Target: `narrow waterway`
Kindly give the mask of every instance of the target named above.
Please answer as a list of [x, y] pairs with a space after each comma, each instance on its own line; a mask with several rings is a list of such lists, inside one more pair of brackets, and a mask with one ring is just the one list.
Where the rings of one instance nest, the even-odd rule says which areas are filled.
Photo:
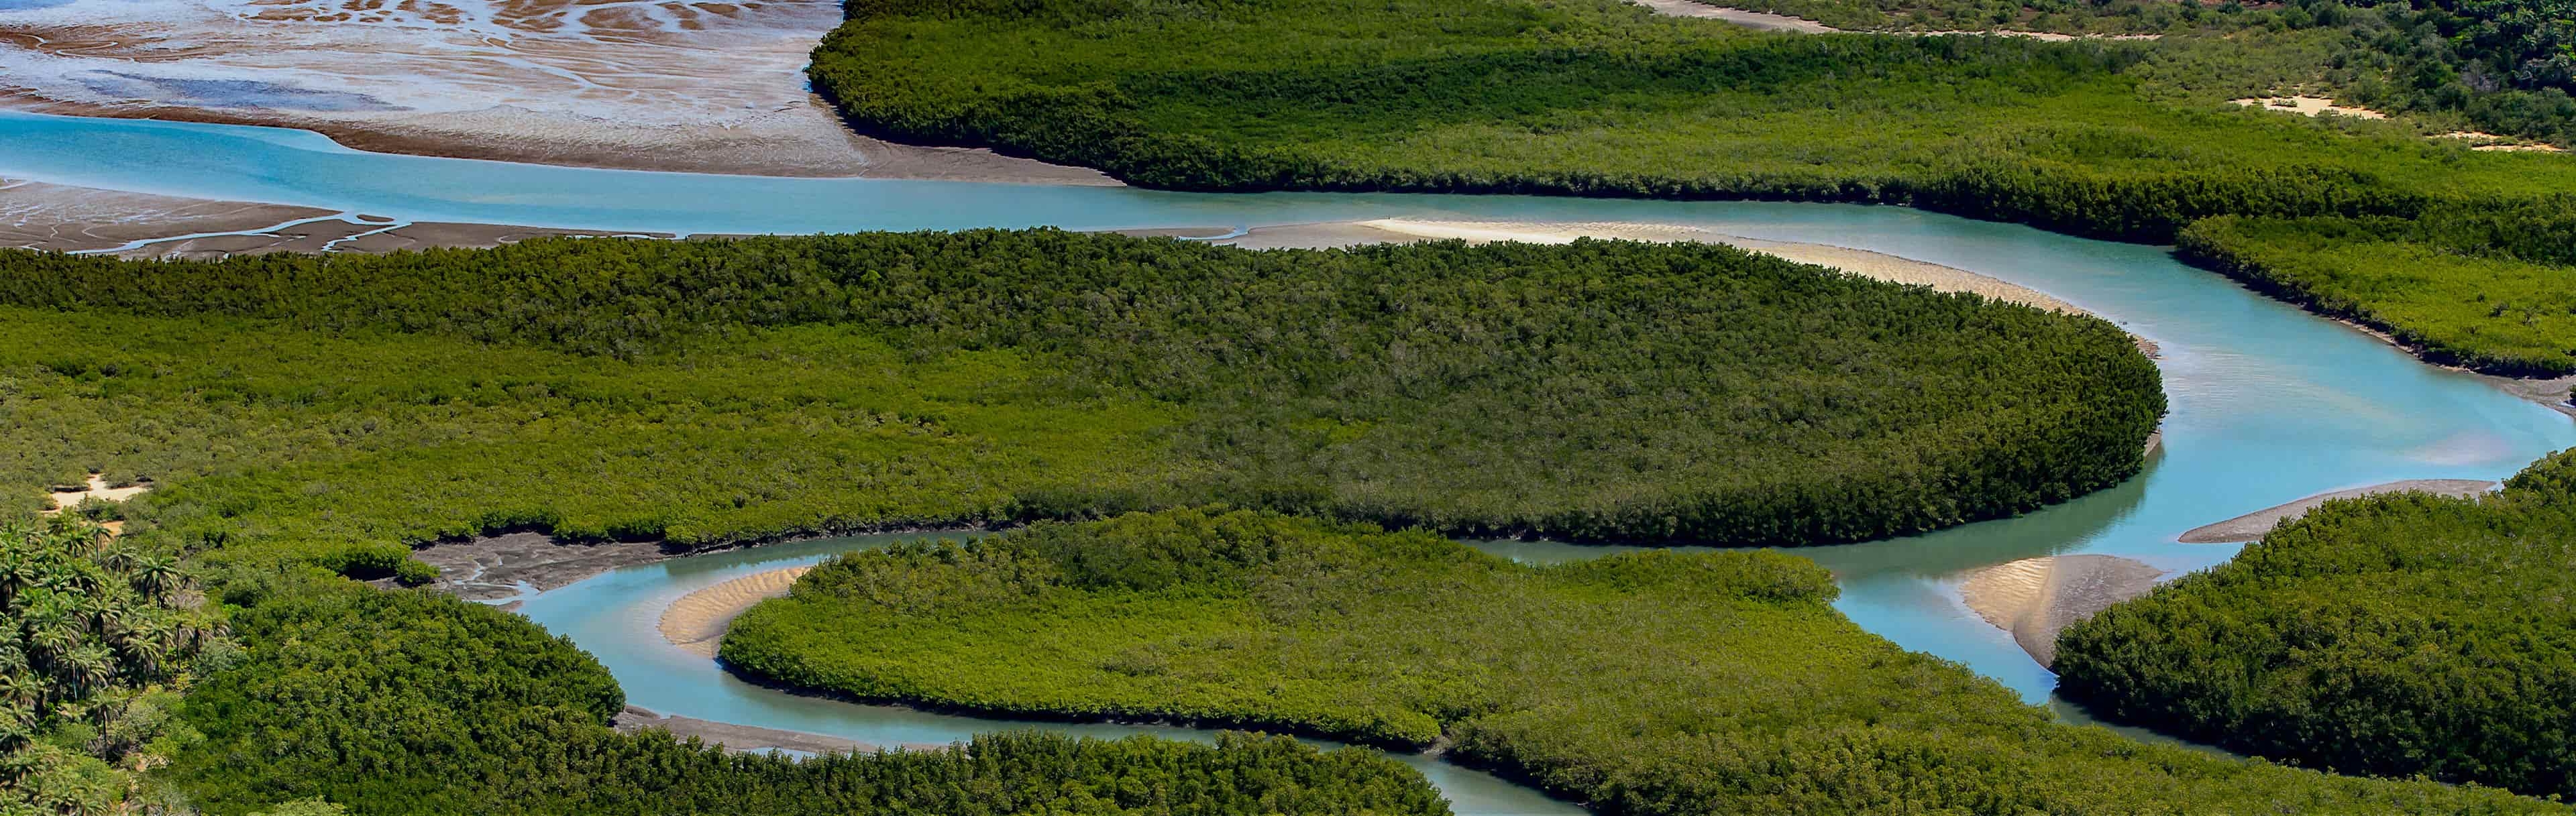
[[[2035, 288], [2102, 315], [2157, 343], [2171, 406], [2162, 449], [2141, 478], [2046, 511], [1900, 540], [1798, 551], [1833, 569], [1844, 591], [1837, 607], [1862, 626], [1902, 645], [1960, 662], [2039, 703], [2047, 699], [2055, 678], [1959, 602], [1955, 588], [1962, 571], [2028, 557], [2074, 553], [2114, 554], [2180, 572], [2226, 560], [2235, 545], [2179, 545], [2173, 538], [2188, 529], [2320, 492], [2410, 478], [2502, 479], [2543, 454], [2576, 444], [2576, 422], [2467, 376], [2430, 367], [2366, 335], [2247, 291], [2214, 274], [2180, 265], [2161, 248], [2100, 242], [1898, 208], [1770, 203], [1698, 203], [1518, 197], [1304, 194], [1216, 195], [944, 182], [790, 179], [594, 170], [360, 153], [300, 131], [0, 113], [0, 175], [63, 184], [214, 199], [300, 205], [408, 221], [460, 221], [642, 232], [735, 233], [1052, 226], [1080, 229], [1252, 226], [1391, 217], [1684, 224], [1751, 238], [1848, 246], [1952, 266]], [[529, 599], [526, 614], [601, 657], [638, 705], [677, 715], [833, 734], [876, 744], [943, 743], [1004, 723], [796, 697], [742, 683], [660, 640], [653, 623], [663, 604], [696, 587], [870, 543], [835, 540], [712, 555], [618, 571]], [[1465, 814], [1572, 812], [1529, 790], [1432, 762], [1421, 763]], [[1597, 556], [1611, 549], [1505, 541], [1487, 547], [1531, 561]], [[1188, 730], [1049, 725], [1077, 732], [1198, 734]]]

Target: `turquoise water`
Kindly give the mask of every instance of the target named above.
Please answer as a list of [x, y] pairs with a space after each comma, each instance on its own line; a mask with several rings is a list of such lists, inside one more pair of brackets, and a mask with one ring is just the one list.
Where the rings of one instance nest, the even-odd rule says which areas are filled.
[[[2224, 561], [2235, 547], [2175, 544], [2174, 536], [2196, 526], [2325, 491], [2408, 478], [2503, 478], [2544, 454], [2576, 444], [2576, 422], [2464, 375], [2428, 367], [2376, 340], [2177, 263], [2161, 248], [2100, 242], [1898, 208], [1768, 203], [1694, 203], [1517, 197], [1299, 194], [1223, 195], [943, 182], [787, 179], [577, 169], [358, 153], [301, 131], [0, 113], [0, 176], [145, 192], [302, 205], [415, 221], [444, 220], [681, 233], [1053, 226], [1072, 228], [1235, 227], [1396, 216], [1581, 221], [1629, 220], [1692, 225], [1740, 236], [1856, 247], [1967, 269], [2038, 289], [2098, 313], [2159, 344], [2171, 406], [2163, 450], [2139, 479], [2046, 511], [1902, 540], [1798, 551], [1834, 569], [1844, 590], [1837, 606], [1860, 625], [1908, 647], [1961, 662], [2037, 702], [2046, 701], [2055, 679], [1957, 601], [1955, 587], [1961, 571], [2020, 558], [2077, 552], [2121, 555], [2179, 572]], [[652, 625], [662, 603], [696, 586], [867, 542], [845, 541], [774, 547], [624, 570], [532, 598], [527, 614], [600, 656], [638, 704], [670, 714], [831, 733], [880, 744], [951, 741], [995, 722], [798, 698], [740, 683], [661, 642]], [[1466, 813], [1568, 812], [1568, 806], [1483, 776], [1426, 763]], [[1591, 556], [1607, 549], [1507, 541], [1487, 546], [1532, 561]], [[1129, 732], [1137, 729], [1087, 725], [1074, 731]]]

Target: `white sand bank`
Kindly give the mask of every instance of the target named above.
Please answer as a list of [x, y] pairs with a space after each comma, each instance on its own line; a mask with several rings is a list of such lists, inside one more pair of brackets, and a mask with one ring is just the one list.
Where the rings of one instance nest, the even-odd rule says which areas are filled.
[[55, 506], [43, 512], [50, 514], [73, 508], [85, 501], [93, 499], [105, 502], [120, 503], [151, 489], [149, 484], [138, 484], [122, 487], [111, 487], [104, 480], [101, 474], [90, 474], [84, 487], [69, 489], [57, 489], [50, 495]]
[[2419, 479], [2398, 481], [2320, 494], [2250, 513], [2183, 533], [2177, 540], [2183, 543], [2232, 543], [2258, 540], [2280, 523], [2297, 518], [2327, 501], [2396, 492], [2422, 492], [2445, 496], [2466, 497], [2479, 495], [2495, 488], [2498, 483], [2490, 481], [2453, 479]]
[[692, 592], [673, 602], [661, 615], [658, 628], [667, 641], [687, 651], [709, 657], [715, 656], [725, 632], [736, 617], [761, 601], [786, 595], [796, 579], [813, 568], [801, 566], [768, 571], [727, 581]]
[[2331, 98], [2306, 95], [2241, 98], [2230, 101], [2240, 106], [2257, 107], [2272, 111], [2291, 113], [2313, 117], [2331, 114], [2368, 119], [2387, 119], [2386, 115], [2369, 109], [2339, 105]]
[[1986, 621], [2012, 634], [2017, 644], [2044, 666], [2052, 664], [2057, 636], [2066, 628], [2118, 602], [2143, 595], [2156, 585], [2165, 572], [2135, 560], [2111, 556], [2086, 554], [2025, 559], [1971, 571], [1960, 586], [1962, 601]]
[[1374, 221], [1259, 228], [1240, 238], [1218, 242], [1253, 248], [1314, 248], [1415, 240], [1463, 239], [1472, 242], [1507, 241], [1562, 245], [1583, 238], [1594, 238], [1668, 242], [1691, 241], [1729, 245], [1880, 280], [1930, 287], [1940, 291], [1973, 293], [1994, 299], [2070, 313], [2084, 313], [2078, 307], [2030, 288], [1959, 269], [1870, 251], [1814, 244], [1744, 238], [1686, 226], [1615, 222], [1573, 223], [1433, 221], [1405, 219], [1383, 219]]

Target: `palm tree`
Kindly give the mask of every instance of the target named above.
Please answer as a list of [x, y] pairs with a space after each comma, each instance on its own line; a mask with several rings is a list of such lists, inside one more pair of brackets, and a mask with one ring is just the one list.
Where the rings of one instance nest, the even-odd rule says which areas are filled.
[[93, 644], [75, 649], [62, 659], [61, 663], [75, 683], [75, 697], [84, 697], [107, 684], [116, 674], [117, 664], [112, 653], [105, 647]]
[[165, 602], [180, 586], [181, 575], [173, 558], [147, 555], [135, 559], [130, 575], [136, 591], [155, 603]]

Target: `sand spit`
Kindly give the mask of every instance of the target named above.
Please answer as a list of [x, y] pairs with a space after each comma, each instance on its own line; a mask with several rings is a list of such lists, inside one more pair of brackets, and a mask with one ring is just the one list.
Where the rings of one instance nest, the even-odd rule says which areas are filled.
[[1963, 602], [1986, 621], [2012, 634], [2017, 644], [2043, 666], [2052, 665], [2057, 637], [2066, 628], [2089, 617], [2115, 603], [2145, 594], [2156, 585], [2165, 572], [2133, 559], [2089, 554], [2024, 559], [1971, 571], [1959, 587]]
[[2304, 95], [2280, 97], [2256, 97], [2230, 100], [2233, 104], [2313, 117], [2330, 114], [2368, 119], [2387, 119], [2385, 114], [2368, 109], [2337, 105], [2332, 98]]
[[[611, 724], [620, 732], [633, 733], [651, 729], [665, 730], [680, 738], [696, 737], [738, 753], [752, 753], [776, 749], [814, 754], [874, 752], [875, 746], [844, 738], [806, 732], [748, 726], [679, 716], [666, 716], [641, 707], [630, 705]], [[939, 749], [947, 746], [903, 746], [907, 748]]]
[[761, 601], [786, 595], [797, 578], [812, 570], [809, 565], [768, 571], [727, 581], [691, 592], [666, 607], [659, 619], [658, 629], [668, 642], [694, 654], [714, 658], [731, 621]]
[[2418, 479], [2399, 481], [2320, 494], [2187, 531], [2176, 539], [2183, 543], [2232, 543], [2258, 540], [2281, 522], [2297, 518], [2327, 501], [2396, 492], [2421, 492], [2444, 496], [2469, 497], [2483, 494], [2497, 486], [2495, 481], [2448, 479]]
[[1693, 227], [1632, 223], [1463, 222], [1386, 219], [1371, 221], [1256, 228], [1239, 237], [1214, 242], [1250, 248], [1319, 248], [1428, 240], [1463, 239], [1471, 242], [1508, 241], [1549, 244], [1570, 243], [1582, 237], [1666, 242], [1691, 241], [1724, 244], [1886, 281], [1927, 286], [1941, 291], [1974, 293], [1991, 298], [2070, 313], [2084, 313], [2080, 308], [2033, 289], [1959, 269], [1870, 251], [1805, 243], [1770, 241], [1733, 236]]

